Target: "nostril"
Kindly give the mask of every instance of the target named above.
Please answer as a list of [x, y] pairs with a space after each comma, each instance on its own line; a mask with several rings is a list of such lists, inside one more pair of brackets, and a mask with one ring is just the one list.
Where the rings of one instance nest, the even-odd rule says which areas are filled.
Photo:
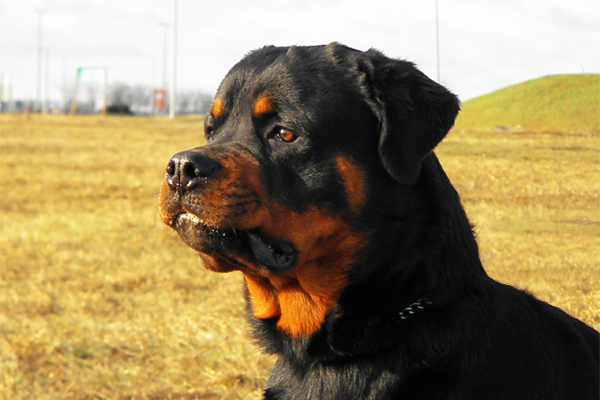
[[195, 168], [193, 164], [189, 162], [185, 162], [182, 167], [182, 173], [183, 177], [190, 179], [192, 179], [196, 177]]
[[185, 179], [189, 182], [193, 181], [195, 179], [202, 178], [202, 172], [194, 163], [190, 162], [186, 163], [185, 163], [182, 169], [182, 174]]
[[184, 175], [192, 178], [196, 178], [205, 179], [210, 178], [213, 174], [215, 170], [215, 164], [211, 160], [207, 159], [200, 159], [198, 160], [194, 160], [184, 166]]
[[172, 188], [181, 188], [190, 189], [194, 187], [202, 181], [206, 181], [213, 178], [219, 164], [204, 154], [196, 152], [187, 151], [179, 153], [172, 157], [166, 168], [167, 182]]
[[174, 188], [178, 186], [179, 186], [179, 177], [177, 173], [177, 168], [178, 162], [173, 159], [172, 158], [167, 165], [166, 170], [166, 181], [170, 187]]
[[166, 168], [166, 172], [169, 177], [171, 177], [175, 174], [176, 170], [176, 166], [174, 162], [171, 160], [168, 164]]

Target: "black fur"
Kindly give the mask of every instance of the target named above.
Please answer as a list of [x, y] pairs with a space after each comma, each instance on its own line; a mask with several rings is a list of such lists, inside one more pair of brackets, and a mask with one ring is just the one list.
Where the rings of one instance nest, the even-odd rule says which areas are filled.
[[[268, 352], [279, 357], [265, 390], [265, 400], [331, 399], [414, 399], [597, 400], [599, 396], [599, 334], [595, 330], [527, 293], [491, 280], [483, 269], [473, 231], [456, 192], [432, 151], [452, 126], [459, 109], [458, 98], [405, 61], [393, 60], [373, 50], [363, 53], [334, 43], [328, 46], [283, 48], [269, 47], [252, 52], [229, 72], [217, 94], [231, 105], [228, 115], [209, 123], [209, 146], [243, 145], [260, 162], [269, 196], [300, 214], [313, 205], [341, 218], [364, 237], [367, 244], [354, 260], [348, 281], [335, 307], [329, 311], [320, 329], [310, 337], [294, 338], [276, 329], [277, 320], [250, 318], [259, 344]], [[253, 119], [243, 113], [242, 104], [250, 103], [257, 92], [267, 92], [277, 97], [277, 122], [296, 132], [304, 141], [289, 146], [279, 143], [269, 144], [261, 133], [270, 122]], [[331, 160], [338, 154], [353, 161], [365, 173], [366, 198], [358, 213], [352, 212]], [[405, 319], [398, 319], [398, 313], [419, 300], [423, 306]], [[253, 309], [247, 292], [249, 316]]]

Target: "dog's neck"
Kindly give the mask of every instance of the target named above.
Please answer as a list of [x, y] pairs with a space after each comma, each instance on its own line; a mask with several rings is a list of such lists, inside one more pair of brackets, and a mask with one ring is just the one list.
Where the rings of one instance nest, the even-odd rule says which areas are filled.
[[[376, 352], [381, 348], [393, 348], [400, 343], [405, 343], [408, 332], [415, 328], [427, 330], [429, 315], [450, 308], [463, 296], [486, 289], [478, 286], [483, 280], [480, 275], [485, 273], [479, 259], [478, 248], [470, 225], [457, 194], [432, 153], [424, 163], [421, 178], [413, 192], [404, 198], [413, 201], [403, 211], [404, 215], [394, 220], [381, 220], [379, 227], [371, 225], [374, 230], [371, 241], [378, 246], [367, 249], [353, 272], [352, 284], [344, 289], [339, 299], [339, 312], [335, 309], [328, 315], [321, 330], [315, 337], [298, 340], [287, 338], [285, 334], [276, 331], [269, 320], [257, 324], [257, 338], [270, 337], [268, 350], [292, 358], [294, 353], [306, 350], [307, 346], [330, 347], [332, 359]], [[375, 321], [373, 315], [380, 316]]]

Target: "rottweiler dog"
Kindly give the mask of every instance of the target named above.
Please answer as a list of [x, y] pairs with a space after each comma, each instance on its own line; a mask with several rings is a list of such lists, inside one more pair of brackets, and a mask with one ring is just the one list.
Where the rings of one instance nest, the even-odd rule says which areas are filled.
[[560, 399], [599, 400], [599, 334], [594, 329], [529, 294], [492, 280], [482, 268], [474, 233], [457, 194], [432, 151], [452, 127], [460, 107], [457, 97], [422, 73], [410, 62], [388, 58], [376, 50], [362, 52], [335, 43], [317, 47], [267, 47], [251, 52], [230, 70], [221, 84], [205, 124], [207, 145], [175, 154], [169, 162], [160, 196], [160, 216], [189, 246], [198, 251], [206, 269], [217, 272], [241, 271], [244, 278], [248, 313], [256, 339], [267, 352], [279, 356], [264, 393], [264, 399], [465, 399]]

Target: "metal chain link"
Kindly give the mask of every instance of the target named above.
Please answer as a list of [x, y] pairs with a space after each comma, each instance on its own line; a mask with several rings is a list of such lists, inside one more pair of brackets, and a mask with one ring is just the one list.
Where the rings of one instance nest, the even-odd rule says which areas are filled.
[[424, 299], [421, 299], [416, 302], [411, 304], [407, 307], [398, 313], [396, 318], [399, 318], [399, 320], [405, 320], [409, 317], [415, 314], [418, 310], [423, 310], [428, 306], [432, 304], [433, 303], [429, 301]]

